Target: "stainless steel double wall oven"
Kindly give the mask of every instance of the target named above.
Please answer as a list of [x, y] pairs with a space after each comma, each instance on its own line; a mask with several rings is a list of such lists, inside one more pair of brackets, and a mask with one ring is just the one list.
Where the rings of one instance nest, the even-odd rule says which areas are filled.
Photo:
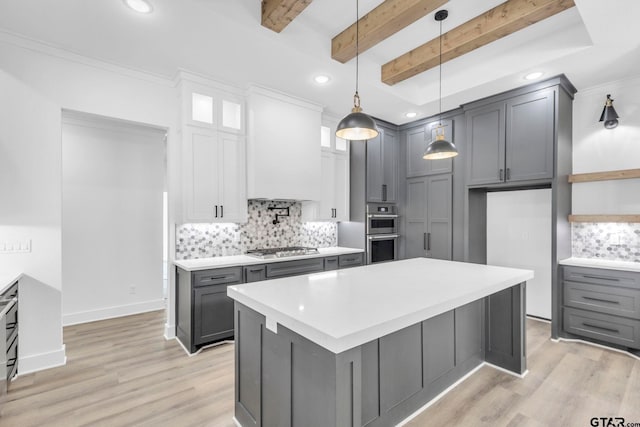
[[366, 211], [366, 219], [367, 263], [370, 264], [380, 262], [398, 260], [398, 226], [399, 218], [396, 206], [392, 204], [380, 203], [368, 203]]

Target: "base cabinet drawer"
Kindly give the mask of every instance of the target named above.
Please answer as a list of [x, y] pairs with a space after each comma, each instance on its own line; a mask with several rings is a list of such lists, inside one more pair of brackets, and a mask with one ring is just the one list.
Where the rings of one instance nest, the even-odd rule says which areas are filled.
[[307, 260], [299, 260], [280, 262], [269, 264], [266, 265], [266, 274], [267, 278], [275, 278], [292, 276], [317, 272], [324, 271], [324, 258], [314, 258]]
[[193, 287], [216, 285], [242, 283], [242, 267], [232, 267], [230, 268], [224, 268], [199, 271], [193, 273]]
[[337, 256], [334, 256], [330, 257], [326, 257], [324, 260], [324, 269], [325, 271], [329, 271], [338, 269], [339, 265], [339, 257]]
[[568, 281], [564, 281], [563, 286], [563, 290], [564, 304], [571, 307], [584, 309], [613, 315], [629, 317], [640, 321], [640, 290], [622, 287], [601, 285]]
[[266, 265], [252, 265], [243, 267], [244, 269], [244, 273], [245, 283], [249, 283], [261, 281], [266, 280]]
[[608, 286], [620, 286], [638, 289], [640, 290], [640, 273], [635, 272], [584, 267], [563, 266], [563, 279], [567, 281], [587, 283], [598, 284]]
[[563, 316], [564, 328], [569, 333], [623, 346], [636, 349], [640, 349], [640, 321], [616, 316], [565, 307]]
[[339, 258], [339, 267], [342, 268], [359, 266], [363, 265], [364, 260], [363, 253], [358, 253], [354, 254], [340, 255]]

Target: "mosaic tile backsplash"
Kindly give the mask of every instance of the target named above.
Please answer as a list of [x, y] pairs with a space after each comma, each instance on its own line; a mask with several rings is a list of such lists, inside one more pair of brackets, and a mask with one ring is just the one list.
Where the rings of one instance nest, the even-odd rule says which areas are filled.
[[[244, 224], [186, 224], [178, 225], [176, 229], [176, 259], [180, 260], [244, 254], [249, 249], [295, 246], [324, 247], [337, 246], [337, 224], [329, 222], [301, 222], [302, 206], [300, 202], [282, 202], [255, 200], [250, 200], [248, 206], [248, 221]], [[280, 217], [279, 223], [274, 225], [275, 214], [281, 211], [268, 211], [268, 206], [289, 207], [290, 217]]]
[[603, 259], [617, 261], [640, 262], [640, 224], [636, 223], [572, 223], [572, 253], [573, 257]]

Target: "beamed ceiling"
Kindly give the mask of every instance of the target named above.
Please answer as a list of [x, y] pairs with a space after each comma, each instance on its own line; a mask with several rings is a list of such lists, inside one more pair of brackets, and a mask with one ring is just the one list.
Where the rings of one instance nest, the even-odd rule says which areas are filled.
[[[434, 20], [435, 11], [445, 8], [450, 16], [443, 22], [442, 85], [444, 111], [486, 96], [527, 84], [523, 76], [532, 71], [542, 71], [545, 78], [563, 73], [580, 89], [640, 74], [640, 33], [636, 30], [640, 17], [640, 1], [551, 0], [359, 0], [360, 95], [365, 112], [396, 124], [409, 122], [404, 113], [411, 111], [418, 113], [418, 118], [437, 114], [438, 104], [439, 23]], [[172, 80], [181, 68], [242, 88], [252, 82], [321, 104], [329, 112], [340, 117], [350, 111], [355, 83], [355, 36], [356, 0], [151, 0], [155, 12], [149, 15], [138, 15], [126, 8], [122, 1], [46, 0], [0, 0], [0, 42], [23, 44], [25, 40], [166, 78]], [[324, 87], [313, 83], [313, 76], [326, 73], [332, 79]]]

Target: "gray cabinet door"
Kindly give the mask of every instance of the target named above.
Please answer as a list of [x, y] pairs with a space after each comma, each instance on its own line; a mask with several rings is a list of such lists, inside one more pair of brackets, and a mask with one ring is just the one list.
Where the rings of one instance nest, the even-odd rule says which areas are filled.
[[554, 118], [555, 92], [552, 88], [516, 97], [506, 101], [506, 168], [505, 177], [507, 181], [520, 181], [553, 178], [554, 126]]
[[[406, 149], [407, 160], [406, 161], [407, 168], [406, 173], [407, 178], [432, 174], [450, 173], [453, 169], [453, 164], [452, 159], [430, 160], [423, 159], [424, 152], [431, 141], [435, 140], [436, 134], [436, 130], [440, 122], [436, 121], [419, 127], [409, 129], [405, 131]], [[450, 120], [442, 120], [442, 124], [445, 137], [447, 140], [453, 142], [453, 122]]]
[[386, 130], [382, 128], [379, 128], [380, 134], [376, 137], [366, 141], [366, 185], [367, 201], [372, 202], [382, 202], [383, 196], [383, 177], [382, 142]]
[[427, 256], [431, 258], [450, 260], [452, 259], [452, 179], [450, 174], [430, 177], [428, 181], [427, 196]]
[[367, 165], [366, 169], [367, 181], [367, 201], [372, 202], [397, 202], [398, 175], [399, 167], [399, 148], [397, 134], [395, 131], [383, 127], [379, 127], [380, 134], [377, 137], [367, 141]]
[[382, 202], [397, 202], [397, 197], [399, 162], [399, 147], [397, 134], [395, 131], [385, 130], [383, 137], [383, 142], [382, 146], [383, 152], [383, 184]]
[[505, 171], [505, 105], [503, 101], [466, 112], [468, 151], [468, 185], [501, 183], [504, 179]]
[[406, 194], [407, 202], [405, 219], [406, 217], [405, 258], [426, 257], [427, 221], [427, 193], [428, 179], [425, 177], [407, 179], [407, 189]]
[[234, 303], [232, 299], [227, 296], [227, 285], [214, 285], [193, 288], [194, 298], [194, 343], [196, 345], [231, 337], [234, 335]]
[[405, 258], [428, 257], [448, 260], [452, 259], [452, 180], [449, 174], [407, 179], [406, 235], [405, 244]]

